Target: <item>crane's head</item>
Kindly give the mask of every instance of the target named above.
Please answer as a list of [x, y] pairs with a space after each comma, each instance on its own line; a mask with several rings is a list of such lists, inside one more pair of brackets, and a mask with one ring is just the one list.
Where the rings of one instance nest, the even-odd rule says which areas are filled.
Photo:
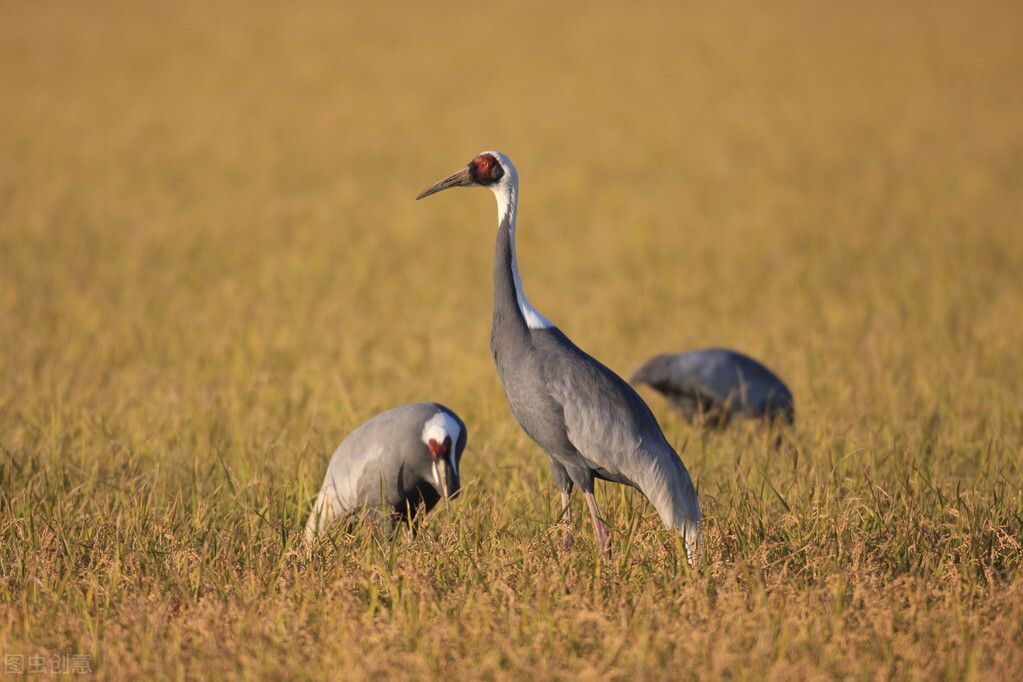
[[430, 456], [428, 471], [424, 472], [424, 478], [430, 482], [440, 494], [447, 498], [455, 498], [460, 492], [460, 479], [458, 466], [466, 443], [465, 431], [461, 424], [448, 413], [440, 409], [435, 415], [425, 422], [421, 438]]
[[515, 168], [507, 157], [499, 152], [493, 151], [487, 151], [478, 155], [469, 162], [466, 167], [424, 190], [416, 198], [421, 199], [440, 191], [454, 187], [487, 187], [496, 193], [506, 192], [517, 184], [517, 174]]

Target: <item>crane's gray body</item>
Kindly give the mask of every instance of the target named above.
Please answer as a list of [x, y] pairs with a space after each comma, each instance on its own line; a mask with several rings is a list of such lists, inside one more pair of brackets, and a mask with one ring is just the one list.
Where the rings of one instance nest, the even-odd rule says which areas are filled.
[[[702, 552], [701, 514], [695, 488], [683, 463], [667, 441], [652, 413], [635, 391], [618, 376], [574, 345], [565, 335], [529, 305], [522, 290], [515, 251], [518, 178], [514, 166], [505, 155], [492, 151], [479, 154], [464, 168], [421, 192], [417, 200], [452, 187], [484, 186], [494, 191], [498, 206], [498, 228], [494, 262], [494, 303], [491, 345], [501, 382], [513, 413], [520, 426], [549, 456], [553, 476], [562, 492], [564, 520], [568, 520], [569, 493], [575, 485], [583, 491], [603, 552], [610, 557], [609, 537], [592, 492], [595, 477], [632, 486], [647, 496], [667, 526], [678, 531], [684, 540], [688, 562], [698, 566]], [[571, 535], [566, 532], [565, 543], [570, 545]]]
[[665, 438], [653, 414], [631, 386], [599, 362], [578, 348], [556, 326], [530, 328], [523, 314], [516, 285], [513, 236], [509, 218], [506, 214], [499, 225], [494, 264], [494, 305], [491, 345], [501, 382], [516, 421], [550, 458], [552, 473], [559, 488], [568, 494], [575, 484], [585, 493], [592, 493], [594, 477], [636, 487], [647, 496], [667, 526], [678, 530], [683, 536], [691, 562], [699, 557], [701, 516], [696, 491], [685, 466]]
[[750, 419], [763, 418], [780, 420], [790, 424], [794, 419], [794, 402], [791, 392], [781, 379], [762, 364], [743, 354], [723, 348], [711, 348], [677, 354], [668, 354], [656, 356], [647, 361], [638, 369], [630, 380], [634, 384], [646, 383], [661, 393], [691, 422], [701, 417], [711, 424], [724, 425], [734, 416]]
[[411, 521], [417, 510], [430, 511], [440, 499], [433, 458], [424, 437], [424, 428], [433, 420], [444, 432], [451, 431], [450, 465], [446, 467], [447, 485], [452, 497], [457, 495], [460, 485], [458, 466], [467, 441], [467, 433], [463, 422], [453, 411], [437, 403], [422, 402], [391, 409], [375, 416], [352, 431], [339, 446], [331, 457], [321, 489], [306, 526], [306, 536], [309, 540], [337, 519], [349, 519], [361, 513], [379, 519], [386, 514], [388, 525], [397, 520]]

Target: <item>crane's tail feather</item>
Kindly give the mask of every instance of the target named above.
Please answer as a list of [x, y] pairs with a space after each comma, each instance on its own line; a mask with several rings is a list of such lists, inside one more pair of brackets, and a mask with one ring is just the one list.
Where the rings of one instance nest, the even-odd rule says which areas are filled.
[[312, 544], [315, 540], [317, 535], [327, 524], [329, 520], [329, 516], [328, 512], [329, 506], [325, 504], [325, 497], [321, 490], [317, 498], [306, 524], [304, 533], [306, 544]]
[[671, 458], [663, 457], [653, 460], [636, 482], [657, 510], [666, 527], [677, 530], [684, 541], [687, 558], [691, 567], [697, 569], [702, 561], [704, 544], [702, 530], [702, 516], [695, 487], [681, 459], [671, 450]]
[[691, 522], [687, 520], [678, 531], [684, 540], [686, 553], [689, 564], [694, 570], [699, 568], [702, 562], [704, 550], [704, 541], [702, 531], [702, 522]]

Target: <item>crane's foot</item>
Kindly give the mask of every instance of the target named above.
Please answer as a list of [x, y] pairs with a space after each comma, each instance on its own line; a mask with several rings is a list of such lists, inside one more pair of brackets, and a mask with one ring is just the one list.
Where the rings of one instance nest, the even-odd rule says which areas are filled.
[[601, 549], [601, 554], [607, 561], [611, 561], [612, 557], [610, 542], [610, 537], [605, 524], [601, 520], [594, 496], [592, 492], [583, 493], [590, 510], [596, 536]]
[[[598, 528], [598, 540], [600, 545], [602, 557], [609, 562], [612, 560], [612, 555], [610, 539], [605, 527], [601, 523], [601, 527]], [[603, 529], [603, 533], [599, 532]]]
[[561, 491], [562, 515], [559, 525], [564, 528], [564, 530], [561, 541], [562, 547], [566, 551], [571, 549], [574, 544], [574, 535], [572, 531], [573, 526], [571, 509], [569, 505], [570, 501], [570, 496], [566, 491]]
[[549, 527], [545, 533], [557, 536], [560, 535], [558, 543], [563, 550], [569, 550], [573, 548], [575, 542], [575, 538], [572, 525], [562, 521]]

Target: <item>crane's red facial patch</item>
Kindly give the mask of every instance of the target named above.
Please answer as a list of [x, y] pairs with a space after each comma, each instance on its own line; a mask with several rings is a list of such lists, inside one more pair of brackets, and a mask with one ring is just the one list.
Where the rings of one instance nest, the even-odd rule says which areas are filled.
[[473, 159], [469, 165], [471, 178], [478, 184], [483, 185], [488, 185], [499, 181], [504, 174], [504, 170], [495, 156], [491, 154], [483, 154]]
[[436, 459], [447, 456], [450, 452], [451, 441], [450, 437], [445, 437], [442, 443], [438, 443], [435, 439], [430, 439], [428, 445], [430, 451], [433, 458]]

